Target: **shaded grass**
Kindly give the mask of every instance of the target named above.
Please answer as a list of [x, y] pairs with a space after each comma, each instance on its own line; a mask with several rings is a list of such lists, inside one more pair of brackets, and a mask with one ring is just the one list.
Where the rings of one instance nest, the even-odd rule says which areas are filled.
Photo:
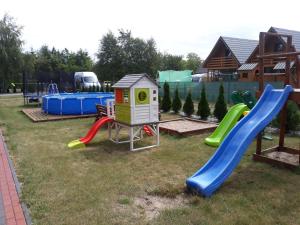
[[[184, 195], [189, 203], [184, 207], [162, 211], [161, 215], [152, 221], [146, 221], [144, 215], [135, 213], [132, 203], [134, 198], [149, 195], [154, 195], [173, 198], [185, 191], [185, 179], [192, 174], [209, 159], [215, 149], [204, 145], [203, 141], [206, 135], [198, 135], [185, 138], [172, 137], [161, 133], [161, 146], [151, 150], [133, 153], [128, 152], [128, 144], [116, 145], [107, 140], [107, 132], [100, 131], [92, 142], [85, 150], [69, 150], [65, 145], [70, 141], [84, 135], [88, 130], [93, 122], [93, 118], [42, 123], [33, 123], [20, 112], [22, 108], [22, 99], [17, 97], [0, 98], [0, 103], [0, 125], [3, 130], [16, 170], [19, 179], [22, 184], [22, 200], [28, 205], [35, 224], [148, 224], [280, 224], [300, 224], [300, 194], [298, 190], [300, 185], [299, 173], [273, 167], [265, 164], [254, 162], [251, 159], [256, 143], [253, 143], [236, 170], [212, 198], [206, 199], [191, 195]], [[289, 146], [299, 148], [299, 138], [288, 137], [285, 141]], [[264, 147], [274, 146], [278, 140], [276, 136], [273, 141], [264, 141]], [[126, 211], [120, 211], [117, 205], [127, 207]], [[166, 119], [174, 116], [165, 114]]]

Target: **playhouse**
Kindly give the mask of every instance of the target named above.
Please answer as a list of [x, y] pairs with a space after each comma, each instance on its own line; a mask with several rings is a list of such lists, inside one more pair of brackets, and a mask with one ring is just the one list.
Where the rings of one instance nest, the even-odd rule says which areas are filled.
[[159, 109], [158, 102], [158, 85], [146, 74], [138, 74], [134, 75], [127, 75], [125, 76], [113, 86], [115, 95], [115, 119], [117, 122], [124, 123], [130, 125], [134, 125], [148, 123], [154, 123], [158, 122], [158, 113]]
[[[113, 142], [118, 144], [121, 143], [130, 143], [130, 150], [133, 151], [154, 147], [159, 145], [159, 114], [158, 91], [158, 86], [155, 81], [150, 78], [147, 74], [131, 74], [125, 76], [115, 84], [112, 87], [114, 88], [115, 100], [106, 100], [106, 106], [102, 107], [104, 116], [94, 124], [86, 136], [78, 140], [70, 142], [68, 146], [71, 147], [82, 146], [92, 140], [96, 133], [104, 124], [108, 124], [109, 139]], [[142, 140], [144, 133], [156, 140], [155, 143], [141, 146], [139, 147], [134, 147], [134, 142]], [[127, 131], [128, 138], [124, 140], [124, 130]]]

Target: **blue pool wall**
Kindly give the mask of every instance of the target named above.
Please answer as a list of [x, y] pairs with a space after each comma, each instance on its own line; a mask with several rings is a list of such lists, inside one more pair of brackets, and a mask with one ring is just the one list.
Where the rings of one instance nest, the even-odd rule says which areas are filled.
[[82, 93], [68, 93], [52, 94], [43, 96], [42, 101], [42, 109], [45, 113], [49, 114], [58, 115], [73, 115], [92, 114], [96, 114], [96, 103], [101, 105], [106, 106], [106, 101], [109, 99], [114, 99], [114, 94], [110, 92], [109, 93], [105, 92], [84, 92]]

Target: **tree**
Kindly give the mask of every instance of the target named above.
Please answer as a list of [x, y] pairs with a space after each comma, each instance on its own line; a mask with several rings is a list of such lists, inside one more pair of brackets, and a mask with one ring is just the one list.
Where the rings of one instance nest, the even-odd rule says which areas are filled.
[[205, 85], [203, 83], [202, 87], [200, 101], [199, 100], [197, 115], [201, 117], [202, 120], [203, 118], [205, 121], [210, 114], [210, 110], [209, 105], [207, 100], [206, 95]]
[[200, 57], [195, 53], [188, 53], [186, 58], [188, 59], [185, 62], [185, 69], [192, 70], [195, 72], [196, 72], [199, 67], [202, 63], [202, 61]]
[[217, 101], [215, 105], [214, 114], [214, 115], [220, 122], [223, 119], [227, 112], [227, 106], [224, 97], [224, 88], [222, 83], [221, 82], [219, 89], [219, 93]]
[[23, 57], [22, 55], [23, 61], [23, 71], [27, 73], [28, 74], [32, 74], [30, 75], [34, 74], [35, 70], [36, 60], [36, 56], [34, 51], [32, 49], [31, 52], [27, 52], [23, 53]]
[[178, 87], [176, 87], [174, 97], [172, 104], [172, 110], [176, 113], [178, 113], [182, 107], [181, 99], [180, 99], [178, 91]]
[[109, 80], [114, 82], [122, 78], [125, 74], [136, 73], [147, 73], [150, 75], [154, 75], [157, 70], [158, 55], [157, 57], [156, 45], [154, 39], [145, 40], [138, 38], [133, 37], [130, 31], [119, 30], [118, 36], [116, 36], [111, 32], [109, 32], [105, 35], [104, 35], [100, 41], [99, 49], [97, 55], [98, 60], [94, 68], [95, 71], [105, 80]]
[[184, 104], [183, 109], [184, 113], [189, 117], [194, 113], [194, 104], [192, 98], [191, 91], [189, 91]]
[[20, 75], [22, 64], [22, 54], [21, 50], [22, 44], [21, 36], [22, 32], [22, 27], [16, 24], [14, 18], [7, 14], [6, 13], [0, 22], [0, 80], [3, 82], [0, 84], [0, 88], [2, 85], [2, 91], [6, 89], [11, 82], [17, 82], [21, 80], [21, 75]]
[[172, 55], [167, 53], [161, 54], [161, 52], [158, 56], [159, 58], [160, 64], [158, 69], [161, 70], [182, 70], [184, 69], [183, 56], [177, 55]]
[[166, 81], [164, 84], [164, 93], [162, 101], [162, 107], [161, 107], [164, 112], [166, 112], [170, 111], [172, 104], [170, 96], [169, 87], [169, 85]]

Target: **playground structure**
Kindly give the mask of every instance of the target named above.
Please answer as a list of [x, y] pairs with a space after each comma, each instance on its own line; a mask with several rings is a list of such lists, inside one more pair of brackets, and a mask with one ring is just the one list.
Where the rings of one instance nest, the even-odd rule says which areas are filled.
[[[296, 63], [299, 63], [299, 58], [300, 52], [293, 51], [292, 40], [292, 36], [284, 34], [277, 34], [265, 32], [261, 32], [259, 38], [259, 90], [257, 93], [258, 98], [263, 91], [264, 83], [264, 77], [268, 75], [264, 73], [264, 60], [278, 59], [279, 60], [285, 60], [285, 79], [284, 84], [288, 86], [291, 82], [291, 70], [290, 72], [291, 64], [291, 60], [294, 59]], [[300, 150], [284, 146], [285, 142], [286, 125], [287, 115], [287, 103], [285, 103], [281, 111], [280, 120], [280, 129], [279, 142], [278, 146], [273, 147], [262, 151], [262, 138], [263, 134], [259, 133], [257, 137], [256, 152], [253, 156], [253, 160], [286, 167], [291, 169], [298, 168], [300, 164]], [[269, 36], [276, 36], [281, 38], [286, 39], [286, 45], [285, 52], [281, 53], [269, 54], [265, 54], [265, 39]], [[288, 100], [294, 101], [300, 107], [300, 84], [298, 81], [298, 84], [290, 94]], [[295, 160], [287, 160], [287, 158], [292, 158]], [[278, 73], [277, 75], [282, 75], [282, 73]], [[287, 155], [290, 157], [285, 157]]]
[[[73, 148], [82, 147], [91, 141], [97, 132], [103, 125], [107, 124], [108, 128], [109, 140], [117, 144], [124, 143], [130, 143], [130, 151], [134, 151], [141, 150], [158, 146], [159, 142], [158, 93], [158, 85], [146, 74], [132, 74], [130, 75], [126, 75], [113, 86], [115, 95], [115, 100], [108, 99], [106, 102], [106, 107], [102, 107], [103, 111], [102, 118], [96, 121], [86, 136], [77, 140], [73, 141], [68, 144], [68, 147]], [[133, 143], [143, 139], [143, 133], [155, 139], [155, 144], [151, 144], [141, 147], [135, 147]], [[123, 130], [125, 130], [127, 134], [127, 139], [124, 139], [124, 134]]]
[[[293, 89], [290, 83], [290, 57], [294, 57], [296, 62], [299, 52], [293, 52], [291, 44], [292, 42], [292, 36], [283, 34], [265, 33], [261, 32], [259, 40], [259, 90], [258, 95], [260, 98], [249, 114], [239, 121], [233, 128], [226, 137], [209, 161], [193, 175], [186, 180], [187, 187], [195, 191], [199, 194], [206, 196], [211, 196], [224, 182], [228, 178], [240, 161], [242, 157], [255, 137], [257, 136], [257, 150], [253, 157], [254, 160], [279, 165], [283, 165], [290, 168], [299, 167], [300, 162], [300, 150], [289, 148], [284, 146], [285, 128], [285, 124], [287, 116], [287, 100], [293, 100], [300, 106], [300, 89]], [[264, 86], [264, 58], [274, 58], [285, 59], [285, 89], [275, 89], [270, 85]], [[274, 147], [261, 152], [262, 131], [281, 110], [279, 146]], [[286, 53], [265, 54], [265, 37], [268, 35], [276, 35], [286, 40]], [[292, 163], [281, 160], [283, 157], [272, 157], [266, 153], [275, 152], [275, 155], [282, 154], [289, 154], [298, 159], [296, 163]], [[272, 75], [277, 75], [273, 73]]]

